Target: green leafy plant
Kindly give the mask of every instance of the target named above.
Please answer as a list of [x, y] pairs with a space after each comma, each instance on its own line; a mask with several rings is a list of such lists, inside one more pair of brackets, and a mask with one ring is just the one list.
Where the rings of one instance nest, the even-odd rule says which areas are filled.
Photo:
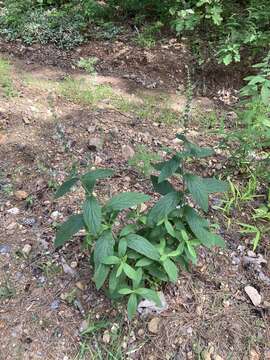
[[[84, 189], [86, 198], [81, 212], [70, 217], [57, 231], [55, 242], [56, 247], [61, 246], [81, 229], [85, 229], [85, 245], [88, 246], [95, 271], [93, 279], [98, 290], [104, 286], [108, 295], [116, 299], [128, 296], [128, 314], [131, 319], [136, 312], [138, 301], [142, 298], [147, 298], [160, 305], [160, 300], [152, 285], [169, 281], [176, 282], [179, 272], [179, 265], [187, 269], [190, 263], [197, 263], [197, 247], [202, 245], [210, 248], [214, 246], [224, 246], [224, 239], [210, 231], [210, 225], [195, 208], [190, 206], [190, 197], [203, 212], [207, 213], [209, 206], [209, 194], [216, 192], [222, 192], [227, 190], [227, 183], [214, 178], [203, 178], [189, 172], [185, 167], [185, 163], [191, 159], [198, 159], [212, 155], [212, 150], [207, 148], [201, 148], [191, 142], [182, 134], [177, 134], [177, 138], [183, 142], [184, 150], [180, 152], [169, 151], [171, 158], [162, 162], [157, 163], [153, 166], [160, 174], [151, 176], [154, 191], [160, 194], [161, 198], [153, 205], [147, 213], [140, 211], [140, 204], [150, 200], [150, 196], [140, 193], [126, 192], [115, 195], [104, 204], [94, 196], [93, 192], [96, 181], [112, 176], [113, 172], [108, 169], [97, 169], [80, 176], [76, 175], [64, 182], [56, 193], [56, 197], [62, 196], [67, 192], [79, 181]], [[128, 223], [118, 224], [118, 214], [128, 210]], [[172, 176], [178, 179], [180, 189], [176, 189], [168, 179]]]
[[151, 173], [152, 173], [154, 169], [152, 165], [153, 162], [161, 161], [161, 157], [157, 154], [150, 151], [143, 145], [139, 145], [136, 150], [135, 155], [128, 161], [129, 165], [134, 167], [135, 168], [146, 177], [149, 177]]
[[97, 64], [98, 60], [99, 59], [95, 57], [91, 57], [89, 58], [80, 58], [80, 59], [77, 64], [78, 67], [84, 69], [87, 73], [92, 74], [96, 73], [95, 72], [95, 65]]

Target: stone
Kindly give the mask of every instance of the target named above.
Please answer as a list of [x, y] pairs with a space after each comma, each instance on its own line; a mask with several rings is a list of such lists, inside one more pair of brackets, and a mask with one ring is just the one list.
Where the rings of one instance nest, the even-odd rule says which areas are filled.
[[122, 148], [122, 155], [123, 159], [127, 161], [128, 160], [132, 158], [135, 154], [135, 152], [133, 148], [131, 146], [127, 145], [123, 145]]
[[153, 334], [157, 334], [159, 331], [160, 319], [157, 317], [155, 317], [151, 319], [148, 324], [148, 328], [149, 332], [151, 332]]
[[145, 333], [144, 329], [139, 329], [138, 332], [138, 336], [143, 336]]
[[23, 247], [22, 252], [25, 256], [29, 256], [30, 253], [32, 249], [32, 246], [29, 244], [27, 244]]
[[247, 285], [244, 290], [250, 299], [254, 306], [259, 306], [261, 304], [262, 298], [260, 294], [258, 292], [254, 287]]
[[71, 268], [74, 269], [78, 266], [78, 263], [76, 261], [72, 261], [70, 265]]
[[28, 197], [28, 193], [27, 192], [22, 190], [19, 190], [15, 192], [14, 195], [16, 199], [20, 201], [24, 200]]
[[59, 211], [54, 211], [51, 213], [51, 217], [53, 220], [57, 220], [61, 214]]
[[104, 343], [109, 344], [110, 342], [111, 337], [110, 336], [109, 332], [106, 330], [103, 335], [102, 339]]
[[256, 349], [251, 349], [250, 352], [249, 356], [249, 360], [258, 360], [260, 359], [260, 355], [254, 350]]
[[88, 143], [88, 147], [90, 151], [94, 151], [101, 150], [103, 147], [103, 143], [104, 143], [103, 139], [102, 139], [98, 137], [94, 137], [90, 139]]
[[75, 282], [77, 283], [75, 284], [78, 289], [82, 291], [84, 291], [86, 289], [86, 285], [80, 281], [77, 281], [79, 282]]
[[58, 299], [54, 300], [51, 304], [51, 306], [50, 306], [52, 310], [57, 310], [59, 308], [60, 304], [60, 300]]
[[14, 207], [12, 208], [8, 210], [7, 209], [7, 213], [14, 215], [15, 215], [19, 214], [20, 210], [16, 207]]
[[145, 317], [151, 314], [159, 314], [168, 309], [168, 305], [165, 298], [164, 294], [162, 292], [158, 292], [162, 306], [160, 307], [156, 305], [153, 301], [146, 299], [139, 302], [137, 310], [138, 312], [142, 317]]
[[80, 325], [79, 329], [80, 333], [81, 333], [87, 330], [89, 326], [89, 321], [87, 320], [83, 320], [81, 324]]
[[221, 356], [217, 354], [217, 355], [214, 356], [214, 360], [224, 360]]
[[202, 360], [211, 360], [211, 354], [208, 350], [204, 350], [201, 354]]
[[4, 134], [0, 134], [0, 145], [4, 145], [7, 141], [7, 136]]
[[0, 254], [6, 254], [10, 253], [11, 249], [11, 246], [8, 244], [0, 244]]

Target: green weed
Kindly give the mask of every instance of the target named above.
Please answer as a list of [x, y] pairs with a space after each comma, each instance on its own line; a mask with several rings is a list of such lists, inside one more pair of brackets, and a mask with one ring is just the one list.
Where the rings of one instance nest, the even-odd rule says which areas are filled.
[[95, 72], [95, 65], [97, 64], [98, 60], [99, 59], [95, 57], [91, 57], [89, 58], [80, 58], [80, 59], [77, 64], [78, 67], [84, 69], [87, 73], [92, 74], [96, 73]]
[[4, 96], [8, 97], [12, 97], [16, 96], [16, 91], [12, 80], [11, 73], [11, 66], [9, 62], [7, 60], [0, 58], [0, 87], [3, 92]]
[[132, 159], [129, 160], [129, 165], [132, 166], [138, 170], [143, 176], [148, 177], [150, 176], [154, 169], [152, 165], [153, 162], [161, 161], [161, 157], [155, 153], [154, 153], [150, 151], [143, 145], [139, 145], [136, 149], [135, 155], [134, 155]]
[[71, 78], [66, 78], [60, 85], [60, 92], [63, 97], [72, 102], [84, 105], [89, 105], [93, 106], [97, 105], [100, 101], [112, 98], [114, 95], [113, 91], [111, 87], [107, 85], [96, 85], [87, 83], [83, 80], [75, 80]]

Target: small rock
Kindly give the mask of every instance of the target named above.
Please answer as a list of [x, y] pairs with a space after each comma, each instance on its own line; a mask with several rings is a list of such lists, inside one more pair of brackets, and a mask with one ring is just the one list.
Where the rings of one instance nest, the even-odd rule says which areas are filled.
[[215, 355], [214, 358], [214, 360], [225, 360], [219, 355]]
[[92, 138], [91, 138], [88, 143], [88, 147], [90, 151], [94, 151], [101, 150], [103, 147], [103, 139], [96, 137]]
[[14, 195], [16, 199], [20, 201], [24, 200], [28, 197], [28, 193], [22, 190], [19, 190], [15, 192]]
[[110, 337], [111, 339], [109, 332], [107, 331], [105, 331], [103, 335], [102, 339], [104, 343], [109, 344], [110, 342]]
[[27, 244], [23, 247], [22, 252], [25, 256], [29, 256], [30, 253], [32, 249], [32, 246], [29, 244]]
[[59, 211], [54, 211], [51, 213], [51, 217], [53, 220], [57, 220], [57, 218], [61, 215]]
[[253, 349], [250, 350], [249, 359], [252, 360], [258, 360], [260, 359], [260, 355]]
[[0, 145], [4, 145], [7, 141], [7, 136], [4, 134], [0, 134]]
[[61, 258], [61, 261], [64, 273], [68, 274], [72, 276], [75, 276], [76, 275], [76, 271], [70, 267], [67, 263], [64, 258]]
[[164, 295], [162, 292], [158, 292], [158, 294], [160, 298], [162, 306], [160, 307], [159, 307], [152, 301], [146, 299], [139, 302], [137, 310], [138, 312], [141, 316], [145, 317], [151, 314], [159, 314], [164, 311], [167, 310], [168, 306]]
[[6, 211], [9, 213], [13, 215], [15, 215], [19, 214], [20, 210], [16, 207], [14, 207]]
[[254, 306], [259, 306], [261, 304], [262, 298], [261, 296], [255, 288], [251, 286], [246, 286], [244, 290], [249, 297]]
[[27, 219], [23, 219], [22, 223], [24, 224], [22, 225], [28, 226], [32, 226], [36, 223], [36, 219], [34, 218], [25, 218]]
[[80, 281], [76, 282], [76, 287], [82, 291], [84, 291], [86, 289], [86, 285]]
[[56, 299], [58, 300], [54, 300], [51, 304], [50, 308], [53, 310], [57, 310], [59, 308], [60, 304], [60, 300]]
[[201, 354], [201, 356], [202, 360], [211, 360], [211, 353], [206, 350], [204, 350]]
[[75, 269], [78, 265], [79, 264], [75, 261], [72, 261], [70, 265], [72, 269]]
[[138, 335], [141, 336], [143, 336], [145, 333], [144, 329], [139, 329], [138, 331]]
[[127, 161], [128, 160], [132, 158], [135, 154], [135, 152], [133, 148], [131, 146], [127, 145], [123, 145], [122, 148], [122, 155], [123, 159]]
[[159, 328], [160, 320], [158, 317], [153, 317], [155, 318], [152, 318], [148, 324], [148, 328], [149, 332], [154, 333], [152, 334], [157, 334], [159, 332]]
[[81, 324], [80, 325], [79, 329], [80, 333], [81, 333], [87, 330], [89, 326], [89, 321], [87, 320], [83, 320]]
[[0, 254], [6, 254], [10, 253], [11, 250], [11, 246], [7, 244], [0, 244]]

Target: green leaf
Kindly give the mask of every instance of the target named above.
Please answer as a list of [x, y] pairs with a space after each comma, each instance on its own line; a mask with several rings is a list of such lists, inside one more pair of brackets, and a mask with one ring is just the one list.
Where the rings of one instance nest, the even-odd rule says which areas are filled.
[[120, 233], [120, 237], [123, 237], [131, 233], [134, 233], [136, 229], [136, 225], [134, 224], [129, 224], [124, 227], [123, 228]]
[[210, 193], [224, 192], [228, 191], [229, 187], [228, 182], [219, 180], [215, 178], [203, 178], [204, 187], [207, 192]]
[[98, 169], [89, 172], [83, 175], [80, 179], [83, 185], [86, 189], [88, 193], [92, 193], [94, 187], [96, 182], [96, 180], [105, 178], [110, 177], [113, 175], [113, 170], [109, 169]]
[[164, 225], [165, 223], [165, 227], [169, 235], [170, 235], [175, 238], [176, 236], [175, 231], [171, 223], [166, 219]]
[[102, 263], [106, 265], [110, 265], [119, 264], [121, 261], [118, 257], [114, 256], [108, 256], [102, 259]]
[[224, 240], [219, 236], [210, 232], [208, 228], [209, 226], [207, 221], [198, 215], [198, 214], [195, 210], [188, 206], [186, 206], [184, 212], [185, 217], [188, 224], [194, 235], [200, 240], [203, 245], [209, 248], [216, 246], [224, 247], [225, 245]]
[[175, 190], [174, 188], [169, 181], [166, 180], [162, 182], [158, 183], [158, 177], [153, 175], [151, 175], [151, 179], [154, 190], [156, 192], [162, 195], [165, 195], [171, 192], [174, 192]]
[[101, 207], [98, 202], [94, 196], [92, 196], [87, 198], [84, 204], [84, 211], [83, 209], [84, 220], [87, 226], [89, 231], [94, 235], [96, 236], [100, 230], [102, 218]]
[[126, 263], [124, 263], [123, 266], [124, 273], [128, 276], [127, 277], [131, 279], [131, 280], [135, 280], [135, 282], [137, 278], [137, 274], [136, 272], [131, 266]]
[[110, 274], [109, 279], [109, 289], [110, 293], [113, 293], [116, 289], [118, 285], [119, 281], [119, 277], [116, 277], [117, 269], [117, 267], [114, 267]]
[[81, 214], [77, 214], [72, 216], [64, 223], [63, 223], [57, 231], [55, 240], [54, 244], [57, 248], [63, 245], [75, 234], [85, 226], [83, 219], [83, 217]]
[[127, 242], [126, 238], [121, 238], [118, 245], [118, 252], [120, 257], [122, 257], [126, 254], [127, 248]]
[[69, 179], [62, 184], [58, 189], [55, 194], [55, 197], [56, 199], [61, 197], [67, 193], [77, 182], [79, 179], [78, 177], [74, 177], [74, 178]]
[[224, 64], [225, 65], [227, 66], [228, 65], [232, 62], [233, 58], [232, 59], [232, 54], [228, 53], [230, 54], [228, 54], [222, 58], [222, 60]]
[[115, 241], [113, 237], [111, 230], [107, 230], [100, 236], [96, 242], [94, 252], [94, 261], [96, 269], [98, 267], [101, 262], [102, 264], [103, 259], [107, 257], [113, 255], [113, 252]]
[[156, 266], [158, 265], [154, 264], [146, 268], [149, 273], [149, 274], [158, 279], [162, 281], [168, 282], [168, 278], [166, 274], [163, 270], [164, 269], [160, 270], [162, 269]]
[[110, 199], [111, 200], [107, 203], [106, 207], [115, 211], [120, 211], [124, 209], [130, 208], [139, 204], [150, 200], [149, 196], [142, 193], [134, 192], [124, 192], [117, 195]]
[[118, 294], [124, 295], [128, 295], [133, 293], [134, 291], [131, 289], [127, 288], [123, 288], [118, 291], [120, 293]]
[[134, 316], [136, 314], [137, 306], [138, 305], [137, 302], [137, 298], [136, 294], [132, 293], [129, 298], [127, 308], [128, 306], [128, 317], [130, 321]]
[[195, 263], [196, 265], [197, 260], [197, 256], [196, 252], [192, 246], [188, 241], [186, 244], [188, 252], [189, 252], [191, 259], [194, 265]]
[[184, 177], [188, 189], [191, 194], [193, 199], [203, 210], [207, 212], [208, 210], [208, 193], [205, 188], [203, 178], [199, 177], [200, 176], [190, 174], [186, 174]]
[[160, 174], [158, 178], [158, 182], [159, 184], [174, 174], [179, 167], [180, 162], [178, 157], [176, 156], [173, 157], [173, 158], [168, 161], [167, 160], [161, 170]]
[[103, 264], [100, 264], [97, 268], [94, 275], [94, 280], [97, 290], [99, 290], [103, 285], [106, 280], [110, 270], [110, 267]]
[[116, 275], [117, 278], [119, 278], [123, 271], [123, 263], [121, 263], [117, 270]]
[[156, 291], [155, 291], [151, 289], [144, 288], [140, 288], [136, 290], [136, 294], [140, 295], [140, 296], [144, 297], [144, 298], [154, 302], [157, 306], [161, 307], [162, 305], [160, 298]]
[[153, 262], [153, 260], [144, 257], [144, 258], [141, 259], [136, 262], [135, 266], [138, 267], [144, 267], [152, 264]]
[[261, 89], [261, 97], [264, 104], [267, 105], [270, 103], [270, 90], [269, 85], [263, 85]]
[[163, 262], [163, 266], [165, 270], [169, 277], [170, 281], [173, 281], [171, 282], [176, 283], [178, 275], [178, 269], [176, 265], [175, 265], [173, 261], [168, 258]]
[[153, 226], [158, 223], [168, 215], [171, 211], [175, 209], [182, 199], [182, 193], [178, 192], [171, 192], [166, 195], [160, 199], [150, 211], [148, 217], [147, 221], [150, 226]]
[[143, 272], [141, 268], [140, 268], [136, 270], [136, 279], [133, 280], [133, 288], [138, 288], [138, 287], [140, 284], [142, 280]]
[[154, 260], [158, 261], [160, 256], [158, 251], [148, 240], [143, 237], [136, 234], [129, 234], [127, 237], [128, 243], [128, 247], [133, 250], [153, 260]]
[[187, 139], [185, 135], [181, 134], [177, 134], [176, 137], [184, 142], [185, 148], [189, 151], [190, 155], [195, 157], [198, 158], [208, 157], [214, 154], [213, 150], [210, 148], [202, 148], [194, 144]]

